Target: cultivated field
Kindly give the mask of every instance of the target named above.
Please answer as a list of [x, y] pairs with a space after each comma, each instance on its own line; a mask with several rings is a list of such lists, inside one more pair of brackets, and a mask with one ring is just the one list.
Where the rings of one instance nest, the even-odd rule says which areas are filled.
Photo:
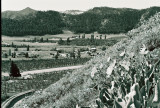
[[[78, 45], [78, 46], [74, 44], [70, 45], [59, 45], [58, 42], [60, 38], [65, 41], [66, 41], [68, 37], [70, 40], [74, 40], [80, 38], [77, 36], [81, 35], [80, 36], [81, 39], [83, 34], [76, 34], [75, 34], [69, 31], [64, 31], [64, 34], [53, 35], [37, 36], [29, 36], [19, 37], [13, 36], [15, 37], [2, 36], [2, 44], [6, 44], [10, 46], [8, 46], [2, 45], [2, 56], [2, 60], [9, 60], [10, 58], [14, 60], [19, 60], [26, 59], [25, 57], [21, 57], [21, 56], [13, 58], [12, 58], [10, 53], [9, 55], [9, 50], [11, 50], [11, 53], [15, 52], [16, 54], [23, 53], [28, 53], [32, 55], [38, 55], [39, 60], [40, 59], [44, 59], [53, 58], [53, 54], [52, 56], [51, 53], [56, 53], [56, 50], [61, 50], [62, 55], [67, 53], [73, 52], [73, 50], [79, 50], [86, 49], [86, 51], [93, 47], [94, 47], [98, 48], [96, 49], [98, 53], [101, 52], [103, 47], [109, 48], [108, 47], [107, 45], [103, 46], [89, 45], [85, 46], [82, 44], [81, 46], [81, 43], [77, 43]], [[112, 34], [110, 35], [106, 35], [106, 41], [111, 38], [114, 40], [120, 41], [122, 39], [128, 37], [124, 34]], [[95, 39], [100, 39], [100, 35], [102, 35], [102, 37], [101, 39], [105, 41], [104, 38], [105, 38], [105, 34], [99, 34], [95, 32], [94, 34], [95, 38], [94, 36]], [[85, 50], [83, 51], [81, 51], [81, 57], [83, 58], [90, 57], [90, 56], [86, 54]], [[85, 39], [89, 39], [91, 38], [91, 34], [85, 34]], [[8, 56], [9, 57], [4, 57], [5, 52]], [[29, 49], [27, 52], [27, 47], [29, 44]], [[17, 46], [18, 50], [16, 52], [15, 49]], [[36, 41], [33, 40], [36, 39]], [[78, 42], [80, 42], [79, 40]], [[27, 59], [29, 59], [28, 57]]]

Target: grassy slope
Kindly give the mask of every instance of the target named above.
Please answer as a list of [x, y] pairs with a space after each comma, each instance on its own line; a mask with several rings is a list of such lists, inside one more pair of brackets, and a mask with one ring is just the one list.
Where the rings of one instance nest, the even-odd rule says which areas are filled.
[[[53, 106], [64, 108], [74, 108], [77, 104], [80, 106], [90, 106], [95, 104], [95, 100], [98, 98], [99, 90], [94, 89], [94, 86], [98, 85], [98, 87], [105, 86], [102, 84], [106, 84], [109, 83], [110, 85], [110, 78], [106, 79], [106, 71], [109, 65], [115, 60], [116, 60], [116, 66], [114, 69], [114, 73], [116, 73], [120, 71], [127, 71], [121, 66], [120, 65], [122, 61], [126, 63], [127, 62], [128, 62], [133, 65], [134, 63], [136, 71], [140, 71], [139, 64], [144, 61], [144, 56], [139, 53], [140, 49], [144, 43], [148, 49], [149, 49], [154, 46], [155, 46], [154, 50], [149, 52], [146, 56], [151, 55], [155, 60], [159, 58], [160, 56], [160, 45], [157, 43], [160, 42], [160, 13], [159, 13], [153, 17], [149, 19], [149, 21], [143, 23], [140, 27], [129, 32], [128, 35], [132, 38], [123, 40], [112, 47], [111, 47], [103, 54], [96, 57], [91, 60], [87, 63], [86, 62], [86, 66], [81, 69], [76, 70], [71, 76], [68, 76], [51, 85], [42, 92], [42, 94], [38, 95], [36, 94], [24, 100], [21, 104], [16, 106], [16, 107], [20, 108], [24, 105], [22, 104], [26, 104], [30, 107], [34, 108], [48, 108], [52, 106]], [[91, 78], [91, 72], [93, 71], [93, 67], [97, 67], [97, 71], [94, 76], [95, 77]], [[119, 54], [121, 54], [124, 50], [125, 48], [125, 56], [120, 58]], [[107, 61], [110, 56], [110, 60], [108, 63]], [[148, 43], [151, 41], [152, 45]], [[121, 69], [123, 70], [118, 70]]]

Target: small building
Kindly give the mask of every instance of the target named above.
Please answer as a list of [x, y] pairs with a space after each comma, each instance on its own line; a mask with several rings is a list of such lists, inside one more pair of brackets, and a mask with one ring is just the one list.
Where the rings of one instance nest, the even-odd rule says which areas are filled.
[[68, 54], [62, 53], [64, 54], [60, 54], [61, 57], [66, 58], [68, 57]]
[[15, 56], [20, 57], [25, 57], [26, 53], [24, 52], [20, 52], [15, 54], [17, 55]]
[[96, 52], [98, 50], [94, 47], [92, 48], [90, 48], [91, 53], [92, 52]]

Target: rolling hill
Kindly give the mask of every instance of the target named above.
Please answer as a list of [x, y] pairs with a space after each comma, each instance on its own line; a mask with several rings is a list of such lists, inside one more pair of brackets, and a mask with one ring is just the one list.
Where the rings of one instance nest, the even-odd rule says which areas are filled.
[[19, 11], [6, 11], [2, 12], [2, 18], [16, 19], [19, 19], [28, 18], [26, 17], [30, 18], [34, 16], [35, 16], [35, 15], [37, 11], [28, 7], [24, 9]]

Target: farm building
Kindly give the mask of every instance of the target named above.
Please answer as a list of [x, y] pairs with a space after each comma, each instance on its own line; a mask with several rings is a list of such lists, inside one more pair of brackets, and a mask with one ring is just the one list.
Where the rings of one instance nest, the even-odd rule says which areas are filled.
[[20, 57], [25, 57], [26, 53], [24, 52], [20, 52], [15, 54], [17, 55], [15, 56]]
[[91, 53], [92, 52], [96, 52], [97, 49], [94, 47], [92, 48], [90, 48]]
[[69, 56], [69, 54], [67, 53], [63, 53], [59, 55], [64, 58], [70, 57]]

